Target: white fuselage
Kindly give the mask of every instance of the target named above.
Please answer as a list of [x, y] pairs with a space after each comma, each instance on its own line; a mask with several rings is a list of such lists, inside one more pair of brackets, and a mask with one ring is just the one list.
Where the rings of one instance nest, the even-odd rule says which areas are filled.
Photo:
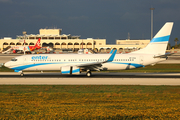
[[[105, 61], [109, 58], [111, 54], [38, 54], [34, 55], [26, 55], [20, 56], [15, 58], [16, 60], [5, 63], [5, 66], [15, 70], [17, 71], [30, 70], [61, 70], [61, 67], [64, 66], [76, 66], [84, 64], [92, 63], [96, 63]], [[159, 62], [167, 59], [163, 58], [154, 58], [154, 55], [150, 54], [116, 54], [113, 61], [102, 64], [101, 68], [103, 69], [101, 70], [120, 70], [136, 68], [141, 67]]]
[[13, 50], [17, 50], [30, 51], [29, 47], [27, 46], [13, 46], [12, 48]]

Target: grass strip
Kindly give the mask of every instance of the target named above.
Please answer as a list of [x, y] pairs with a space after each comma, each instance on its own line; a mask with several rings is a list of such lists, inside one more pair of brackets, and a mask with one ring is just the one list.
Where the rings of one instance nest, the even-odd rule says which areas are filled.
[[104, 86], [96, 85], [45, 85], [41, 86], [35, 85], [1, 85], [0, 88], [0, 119], [69, 119], [96, 119], [100, 120], [111, 119], [171, 119], [180, 119], [180, 86], [130, 86], [102, 85]]

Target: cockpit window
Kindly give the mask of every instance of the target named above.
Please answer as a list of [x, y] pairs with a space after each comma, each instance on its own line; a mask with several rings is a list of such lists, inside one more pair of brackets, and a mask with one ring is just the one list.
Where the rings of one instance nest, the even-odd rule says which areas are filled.
[[11, 61], [18, 61], [16, 60], [18, 59], [15, 58], [11, 59]]

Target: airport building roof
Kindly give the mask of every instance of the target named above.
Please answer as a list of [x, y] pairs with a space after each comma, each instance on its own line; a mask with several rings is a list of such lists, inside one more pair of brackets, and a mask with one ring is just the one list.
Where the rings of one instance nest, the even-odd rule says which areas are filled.
[[37, 38], [46, 39], [78, 39], [81, 37], [79, 36], [72, 36], [71, 34], [65, 35], [67, 34], [62, 34], [61, 36], [61, 33], [62, 29], [39, 29], [39, 34], [32, 34], [24, 36], [25, 35], [17, 35], [17, 39], [24, 39], [26, 36], [26, 39], [39, 39]]

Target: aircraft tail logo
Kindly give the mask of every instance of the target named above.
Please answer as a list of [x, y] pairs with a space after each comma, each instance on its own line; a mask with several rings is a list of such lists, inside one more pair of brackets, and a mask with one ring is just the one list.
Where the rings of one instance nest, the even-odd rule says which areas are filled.
[[40, 42], [41, 38], [39, 38], [35, 46], [35, 47], [40, 48]]

